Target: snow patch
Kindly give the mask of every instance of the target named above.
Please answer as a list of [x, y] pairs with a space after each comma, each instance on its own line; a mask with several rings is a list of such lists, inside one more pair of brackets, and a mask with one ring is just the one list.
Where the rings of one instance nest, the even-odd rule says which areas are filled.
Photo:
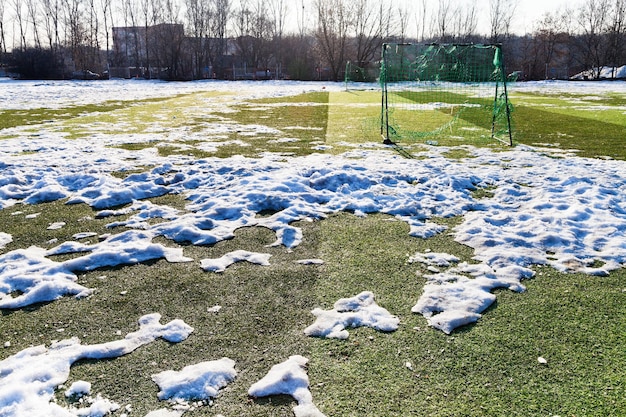
[[296, 417], [325, 417], [323, 413], [314, 405], [312, 396], [309, 387], [309, 380], [306, 371], [306, 367], [308, 359], [299, 355], [292, 355], [285, 361], [272, 367], [265, 377], [255, 383], [249, 388], [248, 393], [251, 397], [256, 398], [282, 394], [289, 395], [295, 399], [298, 404], [293, 410]]
[[458, 327], [476, 322], [481, 317], [481, 313], [485, 310], [495, 301], [496, 296], [491, 292], [498, 288], [505, 288], [518, 292], [525, 291], [520, 281], [534, 276], [534, 272], [527, 268], [514, 266], [494, 269], [484, 263], [478, 264], [461, 263], [456, 266], [452, 266], [451, 262], [458, 262], [458, 258], [452, 255], [440, 253], [419, 253], [409, 258], [414, 262], [420, 262], [430, 266], [435, 265], [449, 268], [443, 272], [438, 271], [434, 274], [424, 274], [427, 282], [419, 299], [411, 311], [423, 315], [427, 320], [429, 325], [448, 334]]
[[271, 256], [270, 254], [253, 252], [242, 250], [237, 250], [226, 254], [219, 258], [211, 259], [205, 259], [201, 260], [201, 266], [203, 270], [214, 272], [224, 272], [227, 267], [237, 262], [246, 261], [255, 264], [266, 266], [270, 266], [269, 259]]
[[237, 374], [234, 367], [236, 362], [231, 359], [225, 358], [218, 360], [204, 362], [184, 367], [181, 371], [168, 370], [151, 376], [153, 380], [159, 387], [158, 399], [165, 400], [179, 404], [183, 402], [187, 404], [192, 400], [209, 400], [216, 397], [220, 389], [224, 388], [229, 383], [234, 380]]
[[0, 249], [3, 249], [5, 246], [13, 241], [13, 239], [11, 235], [7, 233], [1, 232], [0, 233]]
[[[53, 301], [65, 295], [73, 295], [79, 297], [87, 296], [93, 291], [77, 283], [77, 277], [74, 272], [94, 270], [101, 267], [110, 267], [133, 264], [149, 260], [164, 258], [170, 262], [188, 262], [193, 259], [184, 257], [181, 248], [168, 248], [160, 244], [151, 243], [153, 237], [151, 233], [131, 230], [114, 235], [103, 241], [92, 245], [87, 245], [77, 242], [66, 242], [49, 250], [33, 246], [26, 249], [19, 249], [0, 255], [0, 308], [19, 308], [39, 302]], [[88, 254], [61, 262], [52, 261], [48, 256], [71, 253], [84, 253]]]
[[330, 310], [323, 310], [319, 308], [314, 309], [312, 312], [317, 318], [315, 322], [305, 329], [304, 333], [309, 336], [342, 339], [347, 339], [349, 334], [346, 328], [354, 328], [366, 326], [385, 332], [389, 332], [397, 330], [399, 323], [399, 318], [391, 314], [385, 309], [377, 305], [374, 299], [374, 293], [365, 291], [353, 297], [340, 299], [334, 304], [334, 309]]
[[[46, 416], [69, 417], [77, 415], [101, 416], [118, 408], [118, 405], [103, 399], [97, 399], [88, 409], [72, 410], [65, 409], [53, 402], [55, 390], [68, 379], [72, 364], [82, 359], [102, 359], [119, 357], [130, 353], [142, 346], [162, 338], [174, 344], [186, 339], [194, 329], [180, 320], [174, 320], [164, 325], [159, 322], [161, 317], [158, 313], [143, 316], [139, 320], [139, 330], [127, 334], [124, 339], [92, 345], [82, 345], [77, 338], [68, 339], [53, 343], [48, 349], [44, 345], [34, 346], [23, 350], [1, 361], [0, 368], [0, 416]], [[81, 383], [72, 390], [76, 391], [86, 389], [85, 384]]]

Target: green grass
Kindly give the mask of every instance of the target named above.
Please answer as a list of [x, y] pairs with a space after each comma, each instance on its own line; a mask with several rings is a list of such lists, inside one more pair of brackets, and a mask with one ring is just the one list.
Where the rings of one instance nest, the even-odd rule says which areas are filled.
[[111, 122], [116, 121], [115, 112], [121, 110], [129, 111], [132, 107], [144, 105], [153, 105], [166, 98], [152, 98], [151, 99], [124, 101], [114, 101], [97, 104], [93, 104], [79, 105], [56, 109], [52, 108], [18, 109], [10, 109], [0, 110], [0, 130], [10, 128], [63, 122], [68, 123], [64, 126], [71, 126], [73, 120], [80, 124], [86, 124], [93, 121], [102, 122]]
[[[360, 220], [349, 216], [339, 216], [324, 222], [322, 227], [332, 233], [332, 239], [324, 239], [323, 254], [327, 262], [328, 275], [323, 282], [322, 293], [332, 298], [353, 290], [371, 289], [378, 297], [381, 304], [401, 315], [401, 328], [393, 334], [381, 334], [368, 329], [359, 329], [344, 343], [317, 341], [313, 356], [321, 366], [310, 367], [313, 381], [322, 380], [323, 386], [314, 389], [314, 396], [329, 415], [403, 416], [408, 415], [451, 416], [516, 415], [618, 415], [626, 404], [624, 398], [626, 333], [623, 327], [626, 311], [623, 305], [624, 272], [620, 271], [607, 278], [560, 274], [549, 268], [538, 268], [538, 277], [526, 282], [528, 289], [523, 295], [499, 290], [498, 301], [477, 324], [463, 328], [449, 337], [428, 329], [421, 317], [407, 314], [424, 282], [415, 275], [416, 266], [404, 263], [407, 253], [427, 250], [451, 252], [464, 260], [470, 260], [471, 252], [444, 235], [426, 240], [406, 239], [406, 226], [401, 223], [385, 223], [375, 216]], [[549, 360], [546, 366], [538, 362], [539, 355]], [[406, 361], [412, 363], [412, 371], [405, 366]]]
[[[477, 323], [457, 330], [449, 336], [428, 327], [424, 317], [409, 312], [422, 293], [424, 268], [407, 262], [409, 255], [427, 250], [451, 253], [469, 263], [473, 250], [455, 242], [447, 232], [425, 240], [409, 237], [407, 224], [379, 214], [362, 218], [345, 213], [320, 221], [301, 223], [305, 240], [292, 251], [282, 247], [265, 247], [276, 239], [272, 232], [259, 227], [238, 229], [235, 238], [212, 246], [183, 246], [185, 255], [196, 259], [193, 263], [171, 264], [164, 260], [79, 274], [79, 283], [96, 290], [92, 296], [78, 301], [70, 297], [13, 311], [3, 311], [0, 340], [12, 342], [2, 353], [3, 359], [29, 346], [75, 336], [90, 344], [113, 341], [136, 329], [139, 316], [156, 311], [163, 315], [162, 323], [179, 317], [196, 329], [183, 343], [169, 344], [161, 340], [114, 360], [80, 362], [73, 367], [67, 385], [78, 380], [91, 381], [93, 392], [133, 408], [132, 416], [167, 406], [156, 398], [157, 388], [149, 375], [225, 356], [235, 359], [238, 378], [220, 393], [213, 406], [190, 412], [189, 416], [292, 416], [293, 399], [284, 396], [254, 401], [247, 397], [246, 390], [275, 364], [296, 353], [310, 358], [309, 374], [314, 402], [327, 416], [620, 416], [626, 408], [626, 272], [622, 269], [602, 278], [576, 274], [564, 274], [547, 267], [535, 267], [536, 277], [525, 282], [527, 292], [498, 291], [498, 300]], [[185, 142], [165, 140], [159, 136], [118, 145], [131, 151], [155, 147], [164, 155], [182, 153], [203, 157], [242, 154], [255, 157], [266, 151], [305, 156], [319, 142], [333, 147], [327, 153], [350, 149], [345, 142], [361, 145], [380, 141], [378, 92], [368, 91], [311, 94], [239, 103], [228, 94], [194, 94], [117, 108], [89, 109], [56, 121], [54, 127], [75, 137], [92, 135], [89, 125], [113, 116], [120, 124], [111, 134], [122, 132], [122, 122], [133, 126], [131, 134], [153, 129], [189, 129]], [[626, 159], [625, 147], [604, 148], [598, 145], [600, 134], [616, 143], [624, 129], [613, 111], [594, 112], [579, 108], [582, 97], [575, 94], [554, 96], [516, 94], [511, 98], [515, 107], [516, 143], [550, 143], [556, 147], [579, 149], [583, 155]], [[0, 211], [0, 229], [14, 238], [0, 253], [33, 245], [49, 248], [79, 232], [90, 231], [100, 234], [119, 231], [105, 228], [111, 219], [95, 219], [95, 212], [85, 205], [67, 205], [62, 201], [29, 206], [19, 204]], [[352, 329], [346, 342], [305, 337], [302, 330], [315, 320], [310, 312], [314, 307], [330, 308], [338, 298], [352, 296], [365, 289], [375, 292], [379, 304], [400, 317], [399, 330], [386, 334], [369, 329]], [[235, 249], [269, 252], [271, 266], [265, 267], [243, 263], [234, 265], [221, 274], [202, 272], [198, 260], [216, 257]], [[207, 152], [196, 133], [209, 136], [212, 122], [229, 123], [244, 131], [246, 126], [262, 124], [281, 132], [250, 137], [232, 131], [221, 140], [237, 139], [248, 146], [230, 144]], [[613, 94], [600, 100], [586, 100], [585, 106], [620, 106], [626, 98]], [[185, 210], [184, 197], [172, 195], [151, 200]], [[35, 124], [53, 117], [48, 113], [39, 120], [33, 114], [12, 121], [15, 126]], [[200, 110], [207, 100], [217, 101], [233, 112], [219, 112], [215, 108]], [[295, 259], [324, 258], [325, 265], [299, 265]], [[451, 149], [448, 158], [464, 158], [469, 155], [462, 149]], [[46, 230], [49, 223], [66, 221], [63, 229]], [[489, 197], [494, 190], [476, 190], [474, 198]], [[452, 227], [462, 219], [433, 219]], [[287, 135], [298, 140], [294, 142], [272, 142]], [[218, 314], [207, 312], [215, 304], [223, 306]], [[58, 403], [67, 403], [59, 389]], [[546, 365], [537, 362], [539, 356], [546, 358]], [[160, 238], [166, 246], [179, 246]], [[121, 179], [130, 172], [117, 172]], [[30, 220], [26, 215], [41, 213]]]
[[[577, 155], [585, 157], [605, 157], [617, 159], [626, 159], [626, 151], [622, 145], [626, 132], [623, 107], [626, 98], [624, 94], [612, 93], [602, 97], [571, 93], [567, 94], [511, 93], [513, 133], [514, 143], [538, 146], [548, 146], [574, 150]], [[496, 146], [491, 137], [491, 100], [472, 98], [460, 93], [448, 92], [403, 92], [390, 95], [392, 101], [404, 102], [406, 104], [425, 104], [435, 102], [457, 104], [469, 101], [481, 106], [465, 108], [460, 107], [418, 111], [404, 109], [400, 107], [392, 109], [390, 119], [399, 136], [393, 138], [402, 144], [427, 142], [445, 146], [456, 146], [462, 144], [470, 144], [476, 146]]]
[[626, 97], [614, 95], [605, 98], [590, 100], [582, 95], [569, 94], [565, 96], [559, 95], [538, 96], [536, 93], [528, 95], [513, 95], [512, 100], [517, 100], [521, 103], [515, 107], [514, 114], [516, 142], [532, 145], [548, 145], [568, 149], [578, 150], [577, 155], [587, 157], [608, 157], [616, 159], [626, 159], [626, 152], [623, 145], [623, 141], [626, 136], [626, 126], [623, 107]]

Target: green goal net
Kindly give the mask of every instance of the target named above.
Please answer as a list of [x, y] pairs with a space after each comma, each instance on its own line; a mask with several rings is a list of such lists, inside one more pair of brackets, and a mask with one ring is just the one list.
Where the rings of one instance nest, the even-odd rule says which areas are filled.
[[511, 124], [511, 105], [509, 104], [501, 45], [457, 44], [384, 44], [380, 72], [380, 82], [382, 89], [381, 112], [381, 134], [386, 144], [400, 141], [424, 140], [431, 144], [440, 141], [461, 141], [498, 140], [512, 146], [513, 136]]
[[360, 66], [355, 63], [351, 61], [347, 61], [344, 76], [344, 80], [347, 90], [350, 83], [371, 83], [376, 82], [379, 75], [379, 70], [378, 66], [373, 63], [365, 63]]

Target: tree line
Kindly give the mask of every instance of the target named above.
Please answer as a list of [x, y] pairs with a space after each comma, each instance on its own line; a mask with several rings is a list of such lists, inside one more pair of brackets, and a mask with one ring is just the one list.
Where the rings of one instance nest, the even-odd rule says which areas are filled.
[[[127, 68], [126, 75], [174, 79], [223, 78], [273, 78], [342, 80], [348, 62], [360, 68], [375, 67], [385, 42], [456, 43], [501, 43], [505, 52], [506, 68], [526, 79], [564, 78], [584, 70], [590, 70], [589, 78], [597, 78], [603, 66], [616, 67], [626, 64], [626, 0], [584, 0], [575, 8], [563, 8], [546, 14], [534, 23], [532, 32], [523, 35], [510, 33], [516, 17], [517, 0], [488, 0], [488, 11], [479, 6], [478, 0], [422, 0], [400, 3], [389, 0], [0, 0], [0, 62], [10, 66], [24, 78], [65, 78], [70, 73], [104, 74], [116, 68]], [[487, 20], [481, 20], [480, 13], [489, 15]]]

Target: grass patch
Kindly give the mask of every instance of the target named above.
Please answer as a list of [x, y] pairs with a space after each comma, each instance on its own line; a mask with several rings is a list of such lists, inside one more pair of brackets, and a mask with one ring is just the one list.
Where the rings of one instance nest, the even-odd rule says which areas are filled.
[[47, 124], [60, 123], [67, 127], [74, 125], [84, 125], [90, 123], [115, 123], [118, 119], [117, 112], [121, 110], [128, 111], [137, 106], [149, 106], [168, 99], [169, 98], [151, 98], [149, 99], [127, 101], [112, 101], [101, 103], [72, 106], [56, 109], [49, 108], [23, 109], [14, 109], [0, 110], [0, 130], [10, 128], [43, 124]]
[[[105, 226], [111, 219], [95, 219], [96, 212], [84, 204], [74, 205], [68, 205], [63, 201], [52, 202], [33, 205], [16, 205], [0, 211], [0, 230], [13, 235], [13, 241], [6, 246], [4, 250], [0, 249], [0, 253], [20, 248], [26, 248], [33, 245], [45, 248], [50, 248], [71, 239], [74, 234], [84, 232], [92, 232], [98, 235], [110, 232]], [[66, 223], [62, 228], [48, 230], [49, 225], [60, 222]], [[97, 237], [83, 240], [83, 242], [97, 242]]]
[[[414, 141], [419, 142], [434, 143], [446, 146], [457, 146], [461, 144], [468, 144], [478, 146], [494, 146], [494, 140], [491, 136], [491, 128], [494, 104], [493, 99], [479, 98], [473, 96], [477, 92], [470, 89], [464, 92], [444, 91], [439, 90], [429, 91], [402, 91], [389, 95], [390, 138], [402, 142]], [[498, 118], [497, 129], [501, 129], [503, 121]]]
[[301, 156], [316, 152], [315, 145], [325, 143], [327, 124], [329, 110], [328, 106], [329, 92], [314, 92], [294, 96], [254, 100], [234, 107], [238, 112], [227, 115], [232, 121], [243, 126], [262, 125], [275, 131], [272, 132], [247, 136], [236, 135], [237, 139], [241, 140], [250, 145], [249, 147], [220, 147], [217, 156], [226, 157], [235, 155], [256, 156], [264, 152], [283, 153], [295, 156]]
[[516, 142], [532, 145], [543, 144], [550, 144], [561, 148], [578, 150], [577, 155], [585, 157], [608, 157], [616, 159], [626, 159], [626, 151], [622, 145], [623, 139], [626, 135], [626, 126], [623, 120], [623, 110], [611, 110], [610, 106], [615, 106], [623, 100], [612, 98], [596, 100], [581, 108], [580, 103], [573, 105], [571, 101], [565, 101], [559, 98], [548, 97], [542, 99], [537, 97], [532, 104], [527, 102], [522, 105], [516, 106], [514, 112]]
[[[350, 295], [364, 289], [374, 290], [380, 304], [401, 316], [401, 328], [395, 333], [385, 334], [366, 329], [354, 330], [347, 341], [315, 340], [310, 371], [314, 397], [327, 415], [392, 416], [421, 415], [437, 416], [530, 415], [614, 415], [615, 411], [624, 407], [625, 358], [622, 350], [626, 343], [626, 335], [620, 323], [626, 312], [622, 306], [624, 272], [620, 270], [607, 279], [578, 274], [565, 275], [548, 268], [539, 268], [537, 278], [526, 282], [528, 289], [523, 295], [499, 290], [498, 301], [478, 323], [458, 330], [448, 337], [427, 327], [422, 317], [408, 313], [420, 294], [423, 280], [414, 275], [419, 266], [403, 263], [408, 252], [428, 250], [450, 252], [467, 261], [471, 256], [470, 249], [455, 243], [445, 234], [426, 240], [407, 238], [407, 226], [376, 215], [362, 220], [344, 214], [324, 221], [321, 226], [330, 236], [322, 242], [321, 252], [326, 262], [327, 273], [317, 287], [327, 309], [337, 297]], [[546, 366], [538, 362], [539, 355], [549, 360]], [[603, 324], [609, 317], [611, 322], [606, 329]]]
[[[330, 95], [327, 138], [327, 144], [332, 147], [331, 152], [337, 154], [353, 148], [354, 145], [360, 145], [382, 142], [380, 131], [380, 92], [370, 91], [346, 91], [344, 92], [334, 92]], [[345, 146], [349, 143], [353, 146]]]
[[2, 129], [46, 123], [71, 119], [87, 114], [95, 112], [104, 113], [128, 107], [134, 102], [109, 102], [105, 103], [75, 106], [58, 109], [54, 109], [42, 108], [25, 110], [19, 109], [9, 109], [0, 111], [0, 129]]

